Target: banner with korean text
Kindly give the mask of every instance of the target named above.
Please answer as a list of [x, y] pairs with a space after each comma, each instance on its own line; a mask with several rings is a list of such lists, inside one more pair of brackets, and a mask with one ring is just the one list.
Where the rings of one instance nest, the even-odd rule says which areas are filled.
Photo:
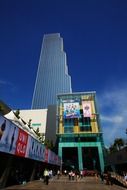
[[57, 155], [53, 152], [47, 148], [40, 142], [36, 139], [27, 133], [27, 132], [20, 128], [11, 121], [2, 116], [0, 116], [0, 152], [3, 152], [11, 154], [22, 157], [24, 157], [40, 161], [56, 165], [59, 165], [58, 158], [59, 160], [58, 155]]

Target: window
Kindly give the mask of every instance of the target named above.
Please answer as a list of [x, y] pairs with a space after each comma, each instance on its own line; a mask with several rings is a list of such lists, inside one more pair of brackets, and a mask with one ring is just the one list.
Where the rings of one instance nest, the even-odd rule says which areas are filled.
[[79, 120], [80, 126], [80, 130], [81, 132], [86, 131], [91, 131], [91, 118], [89, 117], [83, 117], [83, 114], [82, 114], [80, 119]]

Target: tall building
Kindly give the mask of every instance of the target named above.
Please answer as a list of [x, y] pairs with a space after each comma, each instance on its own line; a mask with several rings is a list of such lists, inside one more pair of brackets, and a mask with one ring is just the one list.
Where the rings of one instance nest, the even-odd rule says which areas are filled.
[[68, 69], [67, 65], [66, 54], [63, 49], [63, 39], [61, 38], [59, 33], [54, 33], [56, 34], [48, 34], [44, 35], [42, 46], [37, 74], [36, 80], [33, 97], [32, 104], [32, 109], [44, 109], [48, 107], [48, 105], [52, 105], [56, 104], [56, 98], [57, 94], [64, 93], [70, 93], [72, 92], [71, 85], [71, 78], [68, 74]]

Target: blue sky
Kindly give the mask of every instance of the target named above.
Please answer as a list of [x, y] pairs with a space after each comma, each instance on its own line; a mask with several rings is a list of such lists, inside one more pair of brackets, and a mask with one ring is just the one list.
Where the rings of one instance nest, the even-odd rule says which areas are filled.
[[103, 129], [105, 144], [108, 145], [112, 143], [114, 138], [119, 137], [126, 138], [125, 131], [127, 120], [127, 103], [126, 99], [127, 95], [127, 1], [125, 0], [54, 0], [0, 0], [0, 82], [0, 98], [5, 102], [13, 109], [30, 109], [32, 98], [36, 75], [39, 59], [42, 40], [44, 34], [49, 33], [60, 33], [64, 40], [64, 49], [67, 55], [67, 61], [69, 69], [69, 73], [72, 78], [72, 87], [74, 92], [83, 91], [96, 91], [97, 95], [98, 105], [101, 118], [101, 124]]

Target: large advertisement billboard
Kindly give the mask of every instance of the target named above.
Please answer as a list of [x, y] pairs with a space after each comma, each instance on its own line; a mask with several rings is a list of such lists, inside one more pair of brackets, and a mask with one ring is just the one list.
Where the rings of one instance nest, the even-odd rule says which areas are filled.
[[70, 102], [68, 103], [64, 103], [64, 117], [65, 119], [70, 118], [76, 118], [80, 117], [80, 111], [79, 102], [71, 102], [73, 103]]
[[91, 110], [91, 102], [89, 101], [84, 101], [82, 102], [83, 112], [83, 116], [86, 117], [91, 117], [92, 113]]
[[27, 145], [28, 138], [28, 134], [26, 132], [21, 129], [19, 129], [18, 140], [17, 138], [16, 147], [15, 153], [18, 157], [19, 156], [25, 157]]
[[29, 136], [28, 138], [28, 142], [27, 146], [26, 155], [25, 156], [32, 159], [43, 161], [45, 160], [44, 155], [45, 151], [45, 147], [35, 139], [33, 137]]
[[17, 141], [19, 132], [19, 128], [17, 127], [16, 126], [16, 125], [11, 122], [3, 117], [0, 117], [0, 151], [8, 153], [15, 154], [15, 151], [17, 144], [16, 145]]
[[27, 133], [27, 132], [20, 128], [12, 122], [4, 117], [2, 116], [0, 116], [0, 152], [3, 152], [11, 154], [22, 157], [30, 158], [31, 159], [49, 163], [56, 165], [59, 165], [58, 161], [53, 158], [55, 157], [59, 158], [58, 157], [57, 155], [47, 148], [40, 142]]

